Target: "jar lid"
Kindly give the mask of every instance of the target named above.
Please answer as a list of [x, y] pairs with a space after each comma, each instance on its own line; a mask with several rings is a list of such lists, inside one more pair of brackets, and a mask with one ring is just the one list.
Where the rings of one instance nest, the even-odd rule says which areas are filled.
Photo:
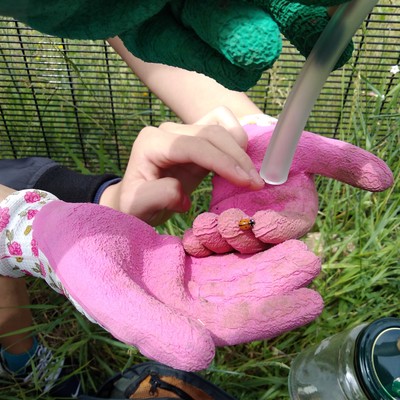
[[365, 327], [358, 335], [355, 348], [355, 367], [358, 378], [365, 393], [370, 400], [375, 400], [379, 399], [386, 400], [400, 400], [400, 318], [381, 318]]

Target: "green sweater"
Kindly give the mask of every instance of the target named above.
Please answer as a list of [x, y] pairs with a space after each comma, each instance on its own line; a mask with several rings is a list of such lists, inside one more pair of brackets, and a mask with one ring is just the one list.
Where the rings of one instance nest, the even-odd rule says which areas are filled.
[[[271, 67], [281, 53], [281, 33], [298, 49], [301, 54], [307, 57], [329, 20], [325, 7], [304, 5], [288, 0], [92, 0], [0, 0], [0, 15], [10, 16], [43, 33], [64, 38], [88, 40], [106, 39], [118, 35], [130, 52], [145, 61], [165, 64], [203, 73], [215, 79], [228, 88], [235, 90], [246, 90], [257, 83], [263, 71]], [[309, 4], [338, 4], [349, 0], [301, 0]], [[352, 51], [351, 43], [335, 67], [341, 67], [351, 55]]]

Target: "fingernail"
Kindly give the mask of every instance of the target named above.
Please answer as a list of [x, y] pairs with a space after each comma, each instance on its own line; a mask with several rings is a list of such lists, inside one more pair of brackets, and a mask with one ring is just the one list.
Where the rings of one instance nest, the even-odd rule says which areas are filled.
[[264, 181], [261, 177], [257, 171], [258, 170], [252, 169], [249, 173], [249, 174], [251, 178], [257, 185], [264, 186]]

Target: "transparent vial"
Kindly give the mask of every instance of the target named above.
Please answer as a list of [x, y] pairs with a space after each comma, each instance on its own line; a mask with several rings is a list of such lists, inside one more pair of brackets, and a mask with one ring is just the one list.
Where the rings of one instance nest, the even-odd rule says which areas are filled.
[[370, 324], [363, 324], [330, 337], [299, 354], [292, 364], [289, 376], [289, 393], [292, 400], [395, 400], [400, 399], [400, 391], [398, 383], [400, 379], [400, 319], [394, 318], [382, 318]]

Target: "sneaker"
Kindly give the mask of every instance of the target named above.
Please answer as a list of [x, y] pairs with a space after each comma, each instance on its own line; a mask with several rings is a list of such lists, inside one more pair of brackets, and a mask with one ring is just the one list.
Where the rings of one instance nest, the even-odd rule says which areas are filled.
[[34, 387], [39, 391], [43, 393], [48, 393], [55, 397], [77, 398], [81, 392], [80, 381], [76, 375], [72, 375], [73, 369], [71, 364], [67, 365], [66, 359], [61, 358], [56, 359], [50, 349], [39, 343], [35, 353], [31, 358], [22, 371], [16, 373], [9, 370], [5, 364], [0, 351], [0, 376], [13, 380], [23, 385], [29, 385]]

